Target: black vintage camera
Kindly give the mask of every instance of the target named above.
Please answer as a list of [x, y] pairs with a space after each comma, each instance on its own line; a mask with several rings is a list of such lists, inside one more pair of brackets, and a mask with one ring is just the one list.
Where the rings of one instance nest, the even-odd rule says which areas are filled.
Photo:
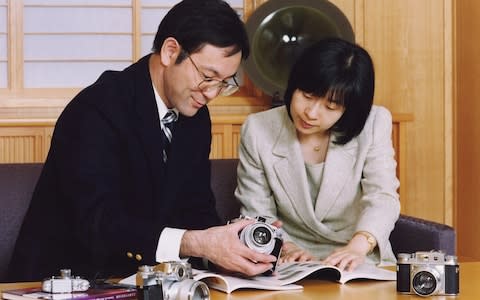
[[397, 292], [409, 294], [416, 294], [421, 296], [440, 295], [457, 295], [459, 292], [459, 267], [456, 256], [450, 255], [445, 256], [442, 252], [433, 251], [429, 252], [417, 252], [413, 254], [402, 253], [398, 254], [397, 261]]
[[[278, 258], [280, 257], [281, 249], [283, 244], [283, 240], [281, 230], [270, 224], [267, 224], [264, 217], [258, 216], [254, 218], [256, 222], [243, 228], [239, 235], [240, 240], [248, 247], [260, 253], [270, 254]], [[242, 219], [251, 219], [248, 217], [240, 215], [240, 217], [229, 222], [235, 222]], [[268, 275], [272, 274], [276, 266], [276, 262], [272, 269], [264, 273], [264, 275]]]
[[165, 262], [155, 266], [144, 265], [139, 267], [136, 275], [137, 299], [142, 300], [169, 300], [178, 299], [201, 300], [210, 300], [210, 293], [208, 287], [204, 282], [194, 280], [192, 274], [192, 269], [190, 264], [185, 262]]
[[90, 285], [89, 281], [78, 276], [71, 276], [71, 269], [60, 269], [60, 276], [53, 276], [42, 281], [42, 291], [50, 293], [67, 293], [87, 291], [89, 289]]

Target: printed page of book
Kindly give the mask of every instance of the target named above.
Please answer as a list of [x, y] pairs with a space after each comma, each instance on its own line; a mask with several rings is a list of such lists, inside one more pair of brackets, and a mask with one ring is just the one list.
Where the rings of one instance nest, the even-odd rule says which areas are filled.
[[195, 280], [202, 280], [211, 288], [219, 290], [228, 293], [230, 293], [238, 289], [247, 289], [278, 290], [299, 290], [304, 288], [300, 285], [280, 283], [274, 276], [258, 276], [249, 278], [232, 276], [214, 273], [207, 271], [193, 269], [193, 276]]
[[353, 279], [393, 280], [396, 280], [396, 272], [377, 267], [374, 265], [365, 264], [358, 266], [353, 272], [341, 271], [336, 267], [334, 266], [325, 265], [318, 261], [311, 261], [307, 262], [300, 262], [286, 263], [279, 266], [276, 271], [277, 274], [276, 279], [278, 284], [288, 284], [296, 282], [311, 275], [312, 278], [329, 280], [333, 281], [337, 281], [343, 284]]
[[343, 271], [339, 282], [343, 284], [353, 279], [366, 279], [381, 280], [396, 281], [396, 273], [397, 272], [377, 267], [374, 265], [367, 264], [363, 264], [356, 268], [353, 272], [349, 272]]
[[[278, 266], [275, 272], [275, 277], [270, 280], [275, 280], [279, 284], [288, 284], [293, 283], [305, 278], [314, 273], [322, 269], [322, 276], [319, 276], [319, 278], [333, 281], [337, 281], [341, 278], [341, 273], [339, 269], [333, 266], [329, 266], [325, 265], [318, 261], [309, 261], [307, 262], [298, 262], [284, 263]], [[267, 276], [262, 276], [262, 280], [264, 278]]]

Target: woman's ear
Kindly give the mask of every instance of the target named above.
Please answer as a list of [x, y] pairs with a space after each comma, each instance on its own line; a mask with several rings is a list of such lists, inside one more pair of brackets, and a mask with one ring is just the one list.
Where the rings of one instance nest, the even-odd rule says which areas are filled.
[[174, 64], [177, 58], [181, 51], [181, 47], [177, 40], [173, 37], [169, 37], [164, 40], [164, 41], [160, 50], [160, 53], [161, 61], [164, 66], [167, 66], [171, 64]]

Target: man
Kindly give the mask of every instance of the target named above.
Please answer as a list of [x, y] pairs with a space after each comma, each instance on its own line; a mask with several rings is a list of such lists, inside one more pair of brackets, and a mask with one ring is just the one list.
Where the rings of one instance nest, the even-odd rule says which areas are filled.
[[270, 269], [276, 257], [257, 253], [243, 245], [238, 238], [238, 232], [253, 221], [244, 221], [229, 225], [212, 227], [219, 224], [210, 183], [209, 155], [211, 139], [211, 125], [207, 103], [220, 94], [226, 95], [238, 89], [234, 77], [241, 61], [249, 55], [248, 39], [242, 22], [234, 10], [222, 0], [185, 0], [174, 6], [160, 23], [153, 47], [153, 52], [121, 72], [106, 71], [96, 82], [79, 93], [67, 106], [57, 121], [50, 150], [19, 236], [9, 270], [10, 281], [37, 280], [57, 274], [61, 268], [71, 268], [74, 274], [88, 277], [109, 276], [120, 277], [134, 273], [140, 265], [187, 257], [203, 257], [223, 269], [250, 275], [258, 274]]

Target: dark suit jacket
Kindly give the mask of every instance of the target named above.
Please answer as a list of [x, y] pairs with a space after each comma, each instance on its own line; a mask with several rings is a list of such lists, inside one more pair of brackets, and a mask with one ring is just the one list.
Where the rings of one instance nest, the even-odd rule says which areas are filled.
[[[99, 271], [108, 276], [123, 276], [135, 273], [139, 264], [155, 264], [155, 254], [159, 236], [164, 227], [192, 229], [202, 229], [220, 223], [215, 208], [215, 201], [210, 185], [210, 168], [209, 157], [211, 138], [211, 124], [208, 109], [204, 107], [193, 117], [181, 116], [176, 123], [168, 163], [163, 164], [160, 123], [146, 57], [121, 72], [107, 71], [92, 85], [80, 92], [67, 106], [57, 121], [49, 153], [20, 233], [9, 270], [10, 280], [37, 280], [57, 274], [61, 268], [72, 268], [72, 274], [91, 277]], [[139, 261], [135, 258], [138, 253], [143, 258]], [[133, 258], [126, 256], [129, 251]]]

